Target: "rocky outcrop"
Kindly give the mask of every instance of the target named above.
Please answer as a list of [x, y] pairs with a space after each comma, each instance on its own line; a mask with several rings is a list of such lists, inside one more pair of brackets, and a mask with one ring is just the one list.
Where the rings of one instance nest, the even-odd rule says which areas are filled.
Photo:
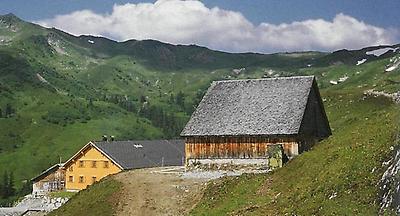
[[[398, 132], [394, 145], [392, 158], [388, 161], [381, 164], [388, 167], [387, 168], [382, 177], [379, 184], [380, 190], [380, 212], [382, 215], [385, 211], [390, 210], [395, 211], [397, 215], [400, 215], [400, 132]], [[363, 93], [376, 96], [383, 96], [391, 98], [395, 103], [400, 104], [400, 91], [395, 93], [391, 93], [391, 94], [383, 92], [379, 92], [372, 90]]]
[[373, 89], [368, 90], [364, 91], [364, 95], [367, 96], [372, 96], [376, 97], [381, 96], [389, 98], [394, 102], [398, 104], [400, 104], [400, 90], [399, 92], [391, 93], [387, 93], [383, 91], [377, 91]]
[[45, 196], [38, 197], [34, 197], [30, 195], [27, 195], [23, 200], [13, 207], [5, 208], [0, 208], [0, 215], [15, 216], [20, 215], [30, 210], [34, 212], [49, 212], [60, 207], [62, 205], [68, 201], [68, 198], [52, 198]]
[[[400, 216], [400, 146], [397, 146], [394, 152], [392, 159], [382, 165], [389, 165], [387, 169], [384, 173], [381, 179], [380, 184], [380, 213], [383, 214], [387, 210], [394, 210]], [[399, 143], [399, 137], [398, 137], [396, 143]]]

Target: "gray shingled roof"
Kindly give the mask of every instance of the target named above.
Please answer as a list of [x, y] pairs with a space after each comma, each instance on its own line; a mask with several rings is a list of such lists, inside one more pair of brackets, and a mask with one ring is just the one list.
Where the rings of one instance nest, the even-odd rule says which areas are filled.
[[194, 113], [182, 132], [180, 136], [216, 136], [225, 135], [229, 136], [246, 135], [284, 135], [297, 134], [299, 130], [307, 102], [308, 96], [314, 80], [314, 76], [299, 76], [297, 77], [287, 77], [263, 79], [234, 80], [213, 82]]
[[124, 169], [130, 169], [151, 167], [155, 167], [163, 165], [166, 166], [170, 166], [183, 165], [184, 149], [184, 140], [146, 140], [142, 141], [99, 141], [93, 142], [94, 145], [106, 154], [116, 162]]

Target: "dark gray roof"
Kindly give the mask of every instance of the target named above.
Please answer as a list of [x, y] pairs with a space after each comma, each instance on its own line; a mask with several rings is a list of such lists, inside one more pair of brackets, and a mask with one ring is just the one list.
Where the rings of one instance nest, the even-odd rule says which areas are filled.
[[124, 169], [144, 168], [148, 167], [167, 166], [183, 165], [184, 159], [184, 140], [145, 140], [141, 141], [97, 141], [92, 143], [109, 157], [117, 163]]
[[263, 79], [233, 80], [213, 82], [194, 113], [182, 132], [180, 136], [216, 136], [225, 135], [229, 136], [246, 135], [284, 135], [297, 134], [299, 130], [307, 102], [308, 97], [314, 81], [314, 76], [298, 76], [296, 77], [286, 77]]
[[59, 163], [57, 164], [56, 164], [47, 169], [41, 173], [37, 176], [31, 179], [32, 182], [37, 182], [39, 181], [51, 173], [54, 172], [64, 165], [63, 163]]

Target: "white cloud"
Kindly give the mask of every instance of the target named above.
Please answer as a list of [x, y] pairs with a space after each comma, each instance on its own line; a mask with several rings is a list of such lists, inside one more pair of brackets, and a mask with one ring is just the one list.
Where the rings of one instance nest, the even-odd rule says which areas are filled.
[[372, 45], [387, 44], [394, 43], [396, 38], [394, 31], [370, 25], [345, 14], [337, 14], [332, 21], [320, 19], [313, 19], [276, 25], [265, 22], [258, 25], [254, 25], [238, 12], [221, 9], [217, 7], [208, 8], [200, 1], [160, 0], [154, 3], [146, 3], [115, 5], [111, 14], [98, 14], [89, 10], [83, 10], [64, 15], [59, 15], [51, 19], [37, 21], [37, 23], [48, 27], [55, 27], [76, 35], [86, 34], [107, 36], [120, 41], [131, 39], [153, 39], [176, 44], [195, 44], [205, 46], [214, 49], [235, 52], [243, 52], [247, 51], [260, 52], [315, 50], [334, 50], [343, 48], [354, 49]]

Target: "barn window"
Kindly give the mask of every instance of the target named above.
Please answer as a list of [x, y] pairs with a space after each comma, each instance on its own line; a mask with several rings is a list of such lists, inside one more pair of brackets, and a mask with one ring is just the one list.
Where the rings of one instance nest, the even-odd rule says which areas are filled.
[[96, 181], [96, 176], [93, 176], [92, 179], [92, 183], [95, 183]]
[[79, 179], [79, 183], [84, 183], [84, 176], [80, 176]]
[[79, 161], [79, 167], [82, 168], [84, 167], [84, 161]]
[[92, 161], [92, 168], [96, 168], [97, 166], [96, 161]]
[[108, 161], [104, 161], [104, 168], [109, 168], [109, 162]]
[[73, 182], [73, 176], [69, 176], [69, 177], [68, 181], [71, 182]]
[[72, 172], [73, 170], [73, 166], [70, 166], [68, 170]]

